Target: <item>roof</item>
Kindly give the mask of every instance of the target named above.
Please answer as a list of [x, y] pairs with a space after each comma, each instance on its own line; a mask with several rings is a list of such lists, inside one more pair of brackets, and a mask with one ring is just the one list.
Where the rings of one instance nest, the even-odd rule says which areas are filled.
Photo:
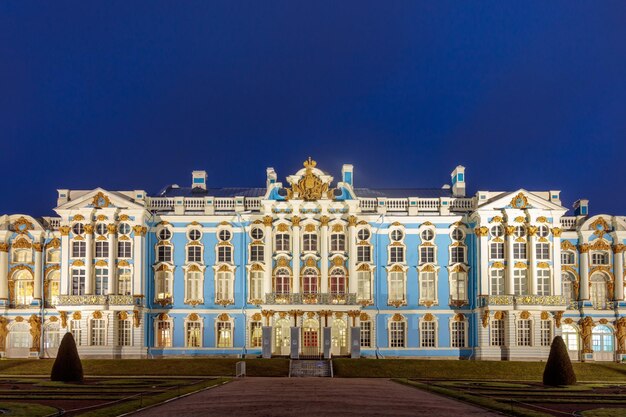
[[398, 188], [396, 189], [392, 188], [388, 189], [356, 188], [354, 190], [356, 195], [361, 198], [375, 198], [379, 197], [396, 198], [405, 198], [412, 197], [429, 198], [452, 197], [452, 190], [450, 189], [435, 188], [429, 189], [412, 189]]

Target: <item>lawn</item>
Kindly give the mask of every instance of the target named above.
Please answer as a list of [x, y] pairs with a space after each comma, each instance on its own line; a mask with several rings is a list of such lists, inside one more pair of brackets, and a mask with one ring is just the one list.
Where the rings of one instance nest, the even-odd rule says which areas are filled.
[[0, 412], [5, 415], [15, 417], [41, 417], [53, 414], [59, 411], [55, 408], [32, 403], [2, 402], [0, 401]]
[[[85, 376], [207, 376], [235, 376], [235, 363], [241, 359], [229, 358], [186, 358], [184, 359], [126, 359], [122, 360], [104, 359], [88, 359], [82, 360]], [[49, 375], [54, 359], [44, 359], [40, 360], [0, 360], [0, 376], [29, 375]], [[247, 376], [269, 376], [273, 377], [288, 376], [289, 364], [288, 359], [246, 359]]]
[[[512, 381], [540, 381], [542, 378], [545, 362], [482, 361], [395, 359], [378, 360], [374, 359], [341, 359], [333, 360], [334, 376], [339, 377], [375, 377], [398, 378], [455, 379], [482, 379]], [[574, 368], [579, 381], [597, 381], [626, 382], [626, 365], [614, 363], [574, 363]]]

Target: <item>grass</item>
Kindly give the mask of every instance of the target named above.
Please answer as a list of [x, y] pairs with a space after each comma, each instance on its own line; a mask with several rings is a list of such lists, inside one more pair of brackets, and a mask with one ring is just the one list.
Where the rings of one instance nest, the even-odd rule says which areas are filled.
[[582, 417], [622, 417], [625, 415], [626, 411], [624, 408], [600, 408], [598, 409], [588, 410], [581, 413]]
[[0, 410], [10, 416], [15, 417], [40, 417], [50, 415], [59, 411], [55, 408], [38, 404], [19, 402], [21, 403], [5, 402], [0, 402]]
[[510, 404], [506, 404], [497, 400], [479, 396], [456, 390], [428, 384], [416, 381], [410, 381], [406, 379], [393, 379], [397, 382], [417, 388], [443, 395], [482, 407], [502, 412], [507, 415], [519, 417], [550, 417], [550, 414], [546, 414]]
[[[452, 380], [473, 379], [482, 379], [512, 381], [541, 381], [545, 363], [541, 362], [485, 361], [458, 361], [436, 360], [400, 359], [387, 359], [383, 360], [367, 359], [342, 359], [333, 360], [334, 373], [335, 377], [368, 377], [448, 379]], [[573, 363], [578, 381], [626, 382], [626, 365], [612, 363]]]
[[[234, 358], [186, 358], [184, 359], [126, 359], [122, 360], [106, 359], [87, 359], [82, 361], [85, 375], [90, 377], [111, 375], [120, 376], [235, 376], [235, 363], [242, 360]], [[49, 375], [54, 359], [44, 359], [40, 360], [0, 360], [0, 376], [39, 375]], [[289, 360], [276, 358], [274, 359], [245, 359], [248, 376], [269, 376], [273, 377], [288, 376]]]
[[183, 386], [178, 389], [171, 389], [164, 392], [152, 394], [148, 394], [120, 403], [79, 414], [82, 417], [105, 417], [127, 413], [145, 407], [157, 404], [180, 395], [186, 394], [227, 382], [227, 378], [217, 378], [217, 379], [202, 381], [192, 385]]

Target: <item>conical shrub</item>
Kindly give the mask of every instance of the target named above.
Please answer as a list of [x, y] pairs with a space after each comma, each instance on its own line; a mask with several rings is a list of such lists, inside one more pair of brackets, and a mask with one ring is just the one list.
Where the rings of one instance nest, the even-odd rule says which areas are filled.
[[543, 384], [551, 386], [572, 385], [576, 383], [576, 378], [572, 364], [565, 344], [561, 336], [556, 336], [552, 342], [550, 353], [543, 374]]
[[63, 338], [59, 347], [56, 359], [52, 368], [51, 375], [51, 381], [72, 382], [83, 382], [83, 370], [82, 365], [72, 333], [68, 332]]

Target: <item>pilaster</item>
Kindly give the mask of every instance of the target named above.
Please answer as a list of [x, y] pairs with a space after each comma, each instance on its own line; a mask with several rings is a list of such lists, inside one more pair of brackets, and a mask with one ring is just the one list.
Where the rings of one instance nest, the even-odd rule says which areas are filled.
[[0, 304], [3, 303], [8, 304], [8, 257], [9, 243], [0, 243]]
[[273, 220], [272, 216], [267, 215], [263, 219], [265, 231], [264, 235], [265, 239], [264, 244], [264, 259], [265, 267], [264, 274], [263, 297], [264, 297], [266, 293], [270, 293], [273, 292], [272, 287], [272, 255], [273, 241], [272, 226]]
[[85, 232], [86, 251], [85, 260], [85, 294], [90, 295], [94, 294], [93, 287], [93, 276], [92, 278], [93, 270], [93, 227], [91, 224], [87, 224], [84, 226]]
[[320, 266], [321, 278], [321, 293], [328, 293], [328, 278], [329, 280], [328, 271], [328, 226], [330, 219], [326, 216], [322, 216], [320, 219], [321, 224], [320, 229], [320, 249], [321, 261]]
[[589, 255], [588, 253], [589, 249], [588, 244], [582, 244], [579, 246], [580, 258], [580, 291], [579, 289], [580, 296], [580, 300], [589, 300]]
[[292, 250], [292, 261], [293, 283], [293, 293], [296, 294], [300, 293], [300, 268], [301, 264], [300, 259], [301, 259], [300, 242], [300, 218], [297, 216], [292, 216], [292, 237], [293, 241]]
[[109, 254], [108, 261], [108, 294], [117, 294], [116, 275], [116, 265], [115, 263], [117, 246], [116, 241], [116, 228], [115, 224], [110, 224], [107, 226], [108, 236], [108, 250]]
[[348, 217], [348, 272], [349, 293], [357, 293], [357, 285], [356, 262], [357, 247], [356, 244], [357, 238], [356, 234], [356, 230], [357, 218], [352, 215]]

